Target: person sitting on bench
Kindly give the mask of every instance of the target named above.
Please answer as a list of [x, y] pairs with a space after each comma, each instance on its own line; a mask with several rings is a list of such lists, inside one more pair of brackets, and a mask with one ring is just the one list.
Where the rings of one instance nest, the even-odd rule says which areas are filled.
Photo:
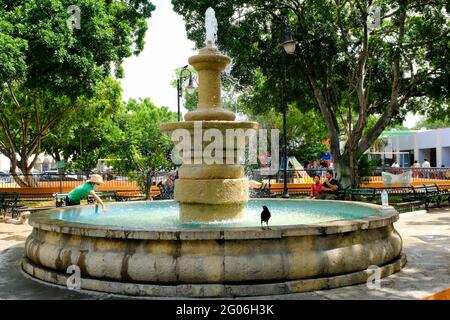
[[322, 185], [322, 192], [316, 196], [316, 199], [335, 200], [337, 199], [339, 186], [339, 182], [338, 180], [334, 178], [333, 171], [331, 170], [327, 170], [325, 177], [326, 177]]
[[322, 185], [320, 182], [320, 177], [319, 175], [315, 175], [313, 179], [314, 179], [314, 182], [311, 186], [310, 194], [310, 198], [314, 198], [318, 197], [318, 196], [322, 191]]
[[104, 183], [102, 177], [97, 174], [93, 174], [86, 182], [70, 191], [66, 197], [65, 202], [66, 206], [80, 205], [80, 200], [88, 198], [89, 194], [94, 198], [97, 203], [101, 205], [104, 212], [108, 210], [105, 205], [99, 196], [94, 192], [100, 185]]

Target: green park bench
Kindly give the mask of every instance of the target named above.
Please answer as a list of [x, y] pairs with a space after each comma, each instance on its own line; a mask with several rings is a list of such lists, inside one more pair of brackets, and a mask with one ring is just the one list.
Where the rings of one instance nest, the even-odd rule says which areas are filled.
[[19, 193], [7, 193], [3, 192], [1, 193], [0, 194], [0, 210], [3, 215], [4, 219], [5, 218], [7, 214], [11, 214], [12, 219], [13, 218], [19, 214], [21, 207], [18, 205]]
[[432, 185], [414, 186], [413, 187], [414, 194], [416, 198], [416, 199], [425, 205], [425, 209], [428, 210], [431, 203], [435, 203], [438, 207], [440, 207], [442, 195], [441, 192], [442, 190], [439, 189], [436, 184]]
[[376, 194], [376, 189], [374, 188], [353, 188], [348, 190], [347, 195], [351, 197], [353, 200], [362, 201], [368, 201], [375, 202]]
[[440, 190], [439, 185], [435, 184], [436, 192], [439, 193], [440, 197], [440, 201], [442, 202], [446, 200], [448, 201], [448, 202], [450, 206], [450, 189], [441, 189]]

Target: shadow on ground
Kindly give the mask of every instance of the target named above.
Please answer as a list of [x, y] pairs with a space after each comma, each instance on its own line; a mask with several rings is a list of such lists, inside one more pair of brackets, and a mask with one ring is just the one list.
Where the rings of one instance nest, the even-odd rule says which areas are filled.
[[450, 227], [450, 217], [439, 217], [433, 220], [423, 221], [408, 221], [407, 224], [410, 225], [446, 225]]

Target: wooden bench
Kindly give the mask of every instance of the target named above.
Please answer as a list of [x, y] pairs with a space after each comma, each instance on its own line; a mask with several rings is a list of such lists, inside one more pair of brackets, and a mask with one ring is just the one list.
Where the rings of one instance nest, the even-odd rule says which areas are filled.
[[[289, 194], [294, 195], [299, 195], [310, 196], [311, 184], [290, 183], [289, 185], [288, 183], [288, 190]], [[282, 194], [284, 189], [284, 185], [281, 183], [274, 183], [276, 184], [271, 184], [269, 192], [270, 192], [272, 196], [278, 194]], [[347, 194], [348, 190], [348, 188], [340, 188], [337, 192], [337, 199], [340, 200], [344, 200]]]
[[[311, 187], [310, 185], [299, 184], [295, 184], [289, 183], [288, 186], [288, 190], [289, 194], [296, 195], [309, 195]], [[271, 184], [269, 192], [276, 194], [282, 194], [284, 189], [284, 184], [282, 183], [278, 183], [274, 184]]]
[[141, 191], [117, 191], [116, 194], [116, 201], [129, 201], [130, 199], [137, 198], [141, 198], [145, 197], [145, 193], [144, 195]]

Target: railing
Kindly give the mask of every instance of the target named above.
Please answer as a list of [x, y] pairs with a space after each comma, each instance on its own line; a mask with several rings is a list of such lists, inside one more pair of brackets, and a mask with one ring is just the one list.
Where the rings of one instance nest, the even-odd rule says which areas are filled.
[[[76, 187], [81, 183], [89, 179], [90, 174], [82, 173], [65, 173], [61, 174], [55, 173], [47, 173], [35, 173], [27, 175], [21, 174], [16, 175], [22, 180], [27, 183], [29, 188], [44, 188], [67, 187]], [[104, 173], [102, 175], [106, 185], [113, 186], [136, 185], [137, 181], [141, 178], [145, 177], [145, 174], [141, 173], [137, 173], [129, 175], [128, 174], [112, 173]], [[2, 174], [0, 176], [0, 188], [22, 188], [15, 180], [12, 174]], [[160, 181], [165, 181], [169, 173], [165, 172], [160, 172], [152, 177], [152, 184], [155, 185]]]
[[[54, 193], [62, 193], [67, 192], [79, 185], [88, 180], [91, 173], [65, 173], [61, 174], [44, 172], [45, 173], [36, 173], [27, 175], [19, 174], [18, 177], [27, 184], [23, 187], [17, 182], [11, 174], [0, 174], [0, 192], [19, 192], [21, 199], [29, 199], [42, 200], [52, 198]], [[145, 173], [140, 173], [124, 174], [107, 172], [102, 174], [105, 183], [97, 190], [102, 191], [116, 191], [129, 194], [134, 193], [145, 194], [148, 189], [154, 196], [158, 189], [156, 186], [160, 181], [164, 182], [170, 174], [167, 172], [159, 172], [151, 177]]]
[[382, 182], [382, 172], [390, 173], [396, 175], [401, 174], [407, 172], [411, 172], [411, 177], [413, 182], [425, 182], [432, 180], [439, 180], [446, 181], [450, 180], [450, 168], [446, 167], [436, 168], [437, 167], [429, 168], [412, 168], [390, 167], [378, 167], [372, 170], [371, 169], [370, 181], [377, 182]]
[[[450, 167], [432, 168], [407, 168], [385, 167], [377, 167], [369, 170], [370, 174], [364, 177], [361, 177], [362, 182], [383, 182], [382, 177], [382, 172], [385, 172], [397, 175], [406, 172], [411, 172], [411, 182], [423, 182], [425, 183], [433, 181], [450, 181]], [[318, 175], [322, 181], [324, 180], [326, 171], [331, 169], [327, 168], [312, 168], [308, 169], [306, 168], [302, 170], [287, 169], [287, 179], [288, 183], [312, 183], [315, 175]], [[278, 173], [269, 176], [260, 174], [260, 170], [252, 170], [248, 177], [251, 179], [260, 182], [270, 182], [272, 184], [279, 183], [283, 183], [283, 170], [279, 170]]]
[[[22, 198], [47, 199], [52, 197], [52, 193], [66, 192], [86, 181], [89, 177], [90, 173], [66, 173], [62, 174], [54, 173], [38, 173], [29, 175], [18, 175], [21, 179], [30, 183], [27, 187], [22, 187], [16, 182], [11, 174], [0, 174], [0, 192], [19, 192]], [[156, 185], [160, 182], [165, 182], [170, 173], [168, 172], [159, 172], [151, 178], [143, 173], [126, 174], [116, 173], [102, 173], [105, 183], [98, 191], [103, 191], [114, 190], [135, 192], [140, 191], [144, 192], [151, 186], [150, 191], [155, 195], [158, 191]], [[367, 185], [373, 183], [376, 188], [381, 187], [376, 185], [383, 182], [382, 177], [382, 172], [387, 172], [393, 174], [400, 174], [406, 172], [411, 171], [411, 183], [420, 184], [434, 183], [438, 184], [449, 185], [450, 181], [450, 168], [404, 168], [378, 167], [371, 170], [370, 176], [362, 178], [362, 183]], [[327, 168], [310, 168], [312, 169], [297, 170], [289, 169], [287, 172], [288, 182], [293, 189], [309, 188], [315, 175], [319, 175], [321, 182], [323, 182]], [[281, 169], [275, 174], [269, 176], [261, 175], [259, 170], [253, 170], [248, 175], [249, 179], [264, 183], [266, 187], [270, 186], [271, 189], [276, 190], [283, 182], [283, 172]]]

